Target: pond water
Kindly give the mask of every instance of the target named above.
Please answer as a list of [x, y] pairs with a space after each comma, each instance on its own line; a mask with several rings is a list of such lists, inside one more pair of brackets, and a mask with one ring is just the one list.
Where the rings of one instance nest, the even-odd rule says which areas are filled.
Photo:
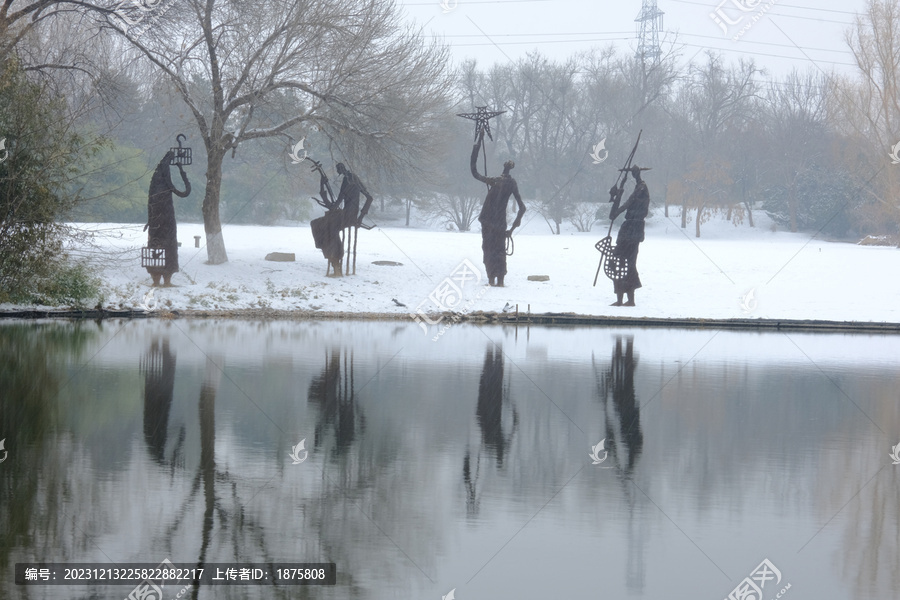
[[659, 329], [453, 326], [435, 341], [414, 323], [356, 322], [267, 322], [161, 319], [94, 323], [0, 321], [0, 507], [0, 597], [7, 599], [125, 599], [135, 585], [16, 585], [15, 563], [173, 563], [180, 567], [225, 563], [335, 563], [334, 586], [164, 585], [161, 600], [180, 598], [536, 599], [541, 598], [734, 598], [770, 600], [776, 598], [882, 599], [900, 596], [900, 472], [889, 454], [900, 441], [900, 336], [766, 333]]

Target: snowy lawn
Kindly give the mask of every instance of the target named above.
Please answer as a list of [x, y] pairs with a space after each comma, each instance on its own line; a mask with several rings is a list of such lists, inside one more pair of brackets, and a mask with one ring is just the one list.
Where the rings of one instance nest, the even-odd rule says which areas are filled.
[[[636, 294], [637, 307], [612, 307], [612, 282], [601, 273], [596, 287], [591, 286], [600, 256], [593, 244], [605, 235], [607, 227], [599, 222], [591, 233], [566, 232], [552, 236], [542, 218], [533, 218], [515, 234], [515, 254], [509, 258], [506, 288], [485, 287], [479, 231], [464, 233], [393, 227], [360, 230], [356, 276], [325, 278], [326, 262], [314, 245], [309, 225], [292, 227], [226, 226], [223, 231], [230, 261], [222, 266], [206, 265], [206, 250], [194, 248], [193, 235], [203, 235], [202, 224], [178, 224], [181, 272], [173, 277], [174, 288], [159, 288], [153, 293], [160, 308], [190, 310], [270, 309], [359, 313], [410, 313], [419, 307], [427, 313], [440, 310], [427, 297], [466, 259], [480, 269], [481, 283], [469, 282], [463, 289], [463, 305], [474, 311], [500, 311], [508, 304], [533, 313], [566, 312], [587, 315], [676, 318], [746, 318], [900, 322], [900, 249], [819, 241], [807, 235], [772, 231], [766, 216], [757, 213], [757, 227], [737, 226], [718, 220], [703, 225], [701, 239], [693, 238], [693, 224], [681, 231], [677, 216], [665, 218], [659, 208], [647, 223], [646, 240], [641, 246], [637, 265], [644, 285]], [[139, 308], [152, 280], [140, 266], [139, 249], [147, 240], [141, 225], [89, 225], [102, 232], [101, 247], [123, 254], [98, 268], [103, 283], [104, 309]], [[295, 252], [296, 263], [265, 262], [266, 253]], [[548, 282], [527, 281], [527, 275], [549, 275]], [[378, 266], [372, 261], [396, 261], [403, 266]], [[394, 298], [408, 307], [396, 306]]]

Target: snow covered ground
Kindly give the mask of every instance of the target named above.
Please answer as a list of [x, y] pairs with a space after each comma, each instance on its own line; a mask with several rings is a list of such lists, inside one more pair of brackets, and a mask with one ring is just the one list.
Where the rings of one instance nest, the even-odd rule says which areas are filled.
[[[693, 238], [693, 225], [681, 231], [677, 216], [664, 217], [659, 207], [647, 222], [646, 241], [641, 245], [638, 266], [644, 286], [636, 292], [637, 307], [612, 307], [612, 283], [602, 273], [595, 288], [592, 283], [600, 256], [593, 244], [606, 234], [607, 226], [598, 222], [590, 234], [564, 230], [562, 235], [551, 235], [544, 220], [533, 215], [515, 235], [515, 254], [509, 258], [506, 288], [486, 287], [479, 231], [463, 233], [386, 226], [360, 232], [356, 275], [339, 279], [325, 278], [326, 262], [314, 245], [308, 224], [294, 227], [226, 226], [223, 231], [230, 261], [225, 265], [206, 265], [206, 248], [195, 249], [193, 235], [203, 236], [202, 224], [178, 224], [181, 272], [172, 277], [177, 287], [155, 289], [153, 299], [161, 309], [194, 310], [270, 309], [359, 313], [440, 312], [429, 296], [442, 287], [446, 293], [448, 278], [462, 288], [462, 300], [442, 295], [444, 304], [471, 311], [501, 311], [508, 304], [533, 313], [566, 312], [588, 315], [670, 318], [709, 318], [818, 319], [838, 321], [900, 322], [900, 249], [820, 241], [808, 235], [774, 231], [763, 214], [756, 213], [756, 228], [714, 220], [703, 225], [700, 239]], [[147, 241], [141, 225], [89, 225], [103, 234], [97, 241], [112, 254], [120, 251], [119, 259], [105, 261], [98, 273], [103, 281], [104, 309], [139, 308], [150, 288], [150, 276], [140, 267], [139, 248]], [[465, 259], [479, 269], [480, 281], [459, 282], [459, 268]], [[296, 253], [296, 262], [279, 263], [263, 260], [268, 252]], [[548, 282], [527, 281], [528, 275], [549, 275]], [[379, 266], [372, 261], [395, 261], [403, 266]], [[0, 304], [0, 311], [14, 308]]]

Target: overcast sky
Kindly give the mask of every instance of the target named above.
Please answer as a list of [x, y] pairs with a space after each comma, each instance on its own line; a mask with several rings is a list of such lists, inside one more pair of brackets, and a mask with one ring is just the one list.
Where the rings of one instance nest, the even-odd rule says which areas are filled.
[[[483, 66], [517, 59], [534, 50], [554, 59], [563, 59], [578, 51], [615, 44], [620, 50], [633, 53], [636, 47], [636, 17], [641, 11], [641, 0], [397, 0], [409, 22], [418, 24], [426, 34], [441, 37], [450, 44], [455, 62], [474, 57]], [[805, 71], [809, 67], [824, 71], [852, 72], [852, 58], [844, 40], [844, 33], [867, 2], [861, 0], [658, 0], [658, 8], [664, 13], [662, 38], [672, 39], [677, 33], [682, 65], [707, 48], [721, 50], [727, 61], [735, 61], [742, 56], [754, 59], [758, 65], [767, 69], [769, 78], [782, 76], [795, 68]], [[709, 15], [717, 10], [722, 26]], [[731, 39], [749, 25], [737, 41]]]

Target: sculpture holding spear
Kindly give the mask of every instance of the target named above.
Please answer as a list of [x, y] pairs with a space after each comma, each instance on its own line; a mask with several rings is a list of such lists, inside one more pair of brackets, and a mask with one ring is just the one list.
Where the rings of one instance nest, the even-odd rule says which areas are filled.
[[[634, 306], [634, 291], [642, 285], [636, 267], [636, 262], [639, 246], [644, 239], [644, 220], [649, 212], [649, 191], [641, 176], [641, 171], [650, 170], [631, 164], [640, 139], [640, 132], [638, 139], [624, 166], [620, 171], [620, 178], [610, 190], [610, 218], [611, 222], [607, 237], [598, 242], [595, 246], [602, 255], [594, 282], [595, 286], [600, 267], [605, 265], [605, 273], [613, 282], [617, 299], [612, 306]], [[635, 180], [635, 189], [624, 205], [619, 206], [629, 171]], [[611, 231], [615, 218], [625, 212], [625, 221], [619, 229], [615, 248], [611, 242]], [[627, 303], [621, 301], [626, 293], [628, 297]]]

